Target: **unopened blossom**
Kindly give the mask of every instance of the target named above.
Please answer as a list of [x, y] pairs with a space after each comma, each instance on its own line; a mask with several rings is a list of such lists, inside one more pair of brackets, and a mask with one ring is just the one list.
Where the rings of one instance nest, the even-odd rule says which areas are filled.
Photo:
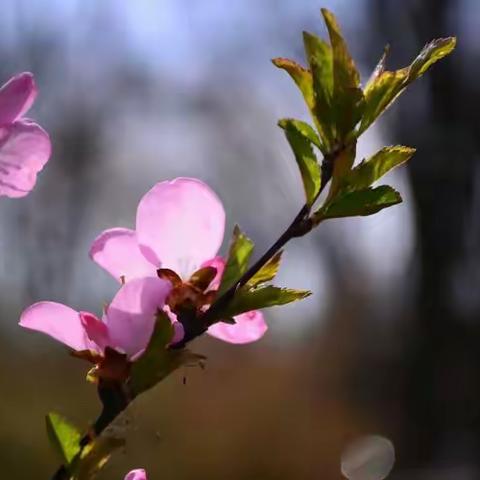
[[[199, 303], [208, 304], [210, 295], [218, 288], [225, 266], [225, 260], [217, 255], [223, 241], [225, 228], [225, 214], [223, 205], [217, 195], [204, 183], [197, 179], [189, 178], [178, 178], [173, 180], [157, 183], [141, 200], [137, 208], [136, 223], [136, 230], [117, 228], [106, 230], [96, 238], [90, 250], [91, 258], [119, 281], [126, 281], [147, 276], [156, 277], [158, 268], [162, 270], [174, 284], [174, 293], [181, 295], [199, 296]], [[207, 333], [222, 340], [232, 343], [246, 343], [255, 341], [262, 337], [268, 328], [260, 311], [252, 311], [236, 316], [235, 324], [217, 323], [211, 326]], [[200, 287], [193, 281], [196, 272], [205, 267], [213, 267], [214, 275], [208, 284]], [[168, 304], [172, 308], [172, 295]], [[181, 288], [182, 281], [188, 288]], [[196, 298], [189, 298], [194, 303]]]
[[157, 312], [163, 308], [165, 300], [171, 289], [171, 283], [161, 279], [149, 277], [134, 280], [121, 287], [107, 308], [101, 319], [89, 312], [77, 311], [60, 303], [44, 301], [33, 304], [22, 313], [20, 320], [20, 326], [44, 333], [66, 345], [75, 351], [80, 352], [88, 351], [103, 357], [108, 348], [126, 355], [127, 359], [134, 359], [145, 350], [153, 332]]
[[25, 196], [32, 190], [36, 182], [37, 173], [41, 171], [51, 155], [51, 143], [48, 135], [38, 124], [24, 117], [32, 105], [38, 92], [32, 74], [24, 72], [12, 78], [0, 88], [0, 196], [5, 196], [16, 198]]
[[124, 480], [147, 480], [146, 470], [142, 469], [136, 469], [131, 471], [126, 475], [126, 476]]

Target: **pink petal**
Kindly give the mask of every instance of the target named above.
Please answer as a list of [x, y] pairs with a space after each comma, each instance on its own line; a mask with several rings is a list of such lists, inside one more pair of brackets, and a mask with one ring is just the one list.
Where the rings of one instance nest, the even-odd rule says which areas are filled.
[[124, 480], [147, 480], [147, 478], [146, 473], [144, 469], [135, 469], [137, 470], [130, 471], [127, 475]]
[[0, 125], [4, 125], [13, 122], [27, 112], [33, 103], [37, 94], [37, 90], [32, 73], [25, 72], [13, 77], [0, 88]]
[[207, 290], [217, 289], [219, 288], [221, 279], [225, 268], [226, 262], [222, 257], [218, 256], [212, 259], [207, 261], [202, 264], [200, 268], [202, 268], [210, 266], [216, 268], [217, 272], [215, 277], [210, 284]]
[[135, 279], [122, 286], [109, 306], [105, 317], [110, 337], [110, 346], [119, 349], [131, 357], [146, 348], [153, 331], [156, 311], [163, 308], [166, 297], [172, 288], [170, 282], [154, 277]]
[[225, 224], [225, 214], [222, 203], [214, 192], [205, 184], [199, 180], [191, 178], [179, 178], [156, 184], [140, 201], [137, 212], [137, 233], [140, 246], [147, 259], [154, 264], [161, 262], [163, 268], [172, 269], [186, 279], [205, 261], [215, 256], [223, 240]]
[[35, 185], [37, 174], [49, 159], [51, 152], [51, 144], [48, 134], [39, 126], [33, 122], [26, 120], [22, 120], [6, 126], [0, 127], [0, 196], [5, 195], [11, 197], [22, 197], [28, 194]]
[[90, 340], [94, 345], [97, 352], [102, 353], [107, 345], [109, 344], [109, 340], [108, 329], [105, 323], [103, 322], [94, 315], [88, 312], [79, 312], [81, 322], [86, 334]]
[[23, 327], [44, 333], [65, 344], [73, 349], [78, 351], [90, 349], [91, 346], [81, 322], [79, 313], [69, 307], [59, 303], [44, 301], [33, 304], [22, 313], [19, 324]]
[[140, 250], [137, 240], [136, 234], [133, 230], [122, 228], [113, 228], [103, 232], [94, 240], [89, 253], [91, 259], [120, 281], [123, 275], [127, 281], [135, 278], [139, 278], [149, 276], [156, 276], [156, 269], [161, 265], [156, 266], [148, 262]]
[[172, 312], [169, 306], [167, 304], [162, 308], [169, 318], [173, 326], [174, 332], [173, 336], [170, 343], [172, 345], [181, 341], [185, 335], [185, 331], [182, 323], [178, 321], [177, 316], [174, 312]]
[[242, 344], [253, 342], [258, 340], [264, 335], [268, 328], [262, 313], [259, 311], [250, 311], [235, 317], [236, 324], [232, 325], [221, 322], [219, 322], [209, 327], [207, 333], [214, 337], [229, 343]]
[[174, 330], [174, 334], [172, 339], [170, 343], [173, 345], [174, 344], [180, 342], [183, 338], [185, 334], [185, 331], [182, 323], [177, 321], [173, 322], [172, 323]]

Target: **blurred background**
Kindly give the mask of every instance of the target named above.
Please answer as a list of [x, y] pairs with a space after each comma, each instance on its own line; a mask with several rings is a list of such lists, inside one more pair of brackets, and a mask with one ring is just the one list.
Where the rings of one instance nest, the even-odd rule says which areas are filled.
[[287, 75], [270, 64], [271, 57], [284, 56], [303, 62], [302, 29], [325, 35], [319, 11], [323, 5], [336, 13], [365, 81], [388, 41], [392, 47], [389, 68], [406, 66], [430, 38], [457, 34], [458, 50], [412, 87], [361, 141], [359, 159], [384, 145], [400, 143], [419, 149], [409, 167], [391, 174], [389, 180], [402, 192], [405, 203], [369, 218], [332, 221], [288, 246], [278, 284], [313, 290], [314, 295], [299, 304], [267, 311], [270, 333], [255, 345], [231, 346], [207, 337], [196, 342], [193, 349], [209, 356], [207, 370], [179, 372], [138, 401], [130, 411], [125, 452], [114, 457], [99, 479], [120, 479], [132, 467], [147, 467], [151, 479], [323, 479], [340, 479], [340, 457], [347, 444], [358, 436], [374, 433], [388, 437], [396, 447], [397, 462], [390, 479], [478, 479], [480, 474], [480, 253], [479, 86], [478, 79], [480, 4], [473, 0], [229, 0], [141, 0], [125, 2], [110, 0], [2, 0], [0, 20], [0, 82], [25, 69], [34, 72], [41, 92], [31, 115], [51, 133], [55, 152], [32, 194], [22, 200], [0, 200], [0, 460], [3, 476], [16, 479], [49, 478], [59, 462], [47, 444], [43, 416], [54, 409], [85, 428], [100, 410], [93, 387], [83, 381], [88, 365], [69, 357], [61, 346], [43, 336], [22, 330], [16, 325], [21, 310], [34, 301], [47, 299], [98, 312], [115, 291], [117, 284], [86, 257], [90, 243], [101, 230], [116, 226], [133, 227], [138, 200], [155, 182], [179, 176], [197, 176], [211, 185], [224, 201], [230, 229], [238, 222], [256, 243], [258, 256], [278, 236], [302, 204], [302, 188], [293, 158], [276, 121], [282, 117], [308, 118], [301, 97]]

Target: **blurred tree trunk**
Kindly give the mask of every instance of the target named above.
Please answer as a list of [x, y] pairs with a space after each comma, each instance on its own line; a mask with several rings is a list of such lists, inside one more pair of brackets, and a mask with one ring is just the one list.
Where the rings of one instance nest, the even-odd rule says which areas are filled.
[[[462, 37], [454, 56], [439, 64], [394, 107], [394, 115], [388, 115], [391, 139], [418, 148], [409, 170], [416, 204], [417, 234], [417, 256], [414, 270], [418, 272], [418, 285], [414, 315], [415, 323], [406, 340], [402, 408], [405, 415], [398, 426], [401, 438], [396, 439], [401, 466], [414, 467], [441, 464], [479, 464], [477, 450], [480, 446], [479, 414], [480, 400], [479, 376], [480, 370], [479, 328], [475, 321], [478, 316], [478, 301], [469, 306], [464, 304], [480, 286], [465, 281], [465, 267], [478, 259], [478, 242], [468, 249], [469, 237], [475, 225], [468, 224], [468, 219], [473, 217], [476, 169], [475, 160], [480, 150], [479, 121], [475, 117], [480, 95], [480, 90], [468, 86], [468, 79], [455, 69], [455, 65], [471, 65]], [[389, 59], [389, 68], [404, 66], [429, 39], [460, 33], [454, 23], [462, 3], [454, 0], [431, 0], [417, 1], [369, 0], [369, 18], [374, 22], [368, 50], [372, 56], [382, 48], [382, 44], [392, 41], [393, 58]], [[460, 292], [453, 287], [460, 284]]]

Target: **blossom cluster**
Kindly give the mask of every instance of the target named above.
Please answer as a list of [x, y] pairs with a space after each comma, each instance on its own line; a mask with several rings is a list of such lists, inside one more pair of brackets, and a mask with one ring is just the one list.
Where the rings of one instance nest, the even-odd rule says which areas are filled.
[[[200, 313], [206, 309], [215, 297], [225, 266], [225, 260], [217, 253], [223, 241], [225, 225], [225, 214], [223, 206], [216, 194], [202, 181], [191, 178], [178, 178], [156, 184], [141, 200], [137, 208], [136, 229], [114, 228], [102, 232], [94, 241], [90, 250], [91, 259], [113, 276], [122, 285], [99, 319], [94, 313], [75, 310], [63, 304], [47, 301], [38, 302], [27, 308], [20, 317], [20, 326], [43, 332], [78, 352], [90, 352], [90, 358], [97, 361], [105, 356], [106, 349], [112, 349], [126, 356], [132, 362], [145, 351], [153, 331], [157, 312], [162, 311], [169, 316], [176, 332], [172, 343], [182, 341], [183, 327], [176, 314], [187, 306], [195, 308]], [[233, 324], [219, 322], [211, 326], [207, 333], [221, 340], [232, 343], [246, 343], [261, 339], [267, 328], [263, 314], [257, 310], [237, 315]], [[195, 273], [206, 267], [214, 269], [211, 281], [201, 286], [195, 282]]]

